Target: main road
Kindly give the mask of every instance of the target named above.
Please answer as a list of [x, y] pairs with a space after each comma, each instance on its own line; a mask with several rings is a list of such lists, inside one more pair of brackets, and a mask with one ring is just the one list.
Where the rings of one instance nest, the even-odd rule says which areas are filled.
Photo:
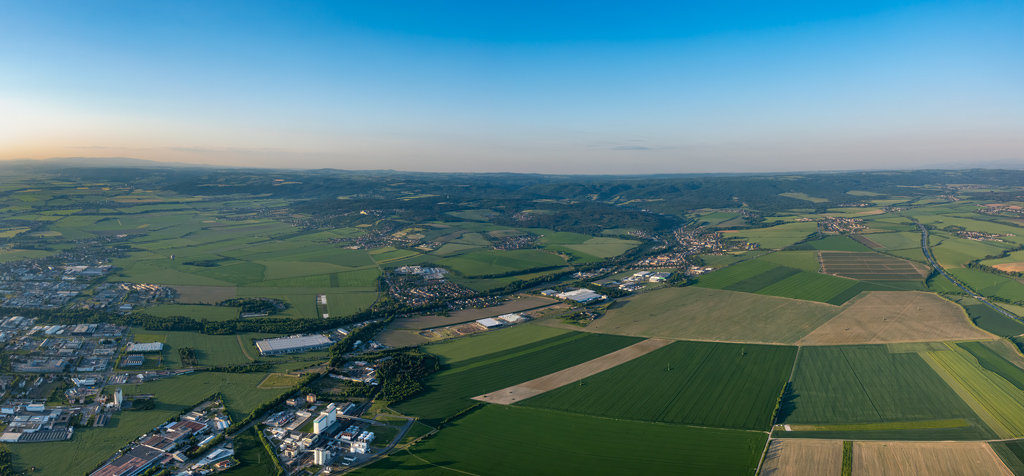
[[995, 305], [982, 296], [962, 284], [957, 280], [950, 276], [937, 262], [932, 255], [928, 243], [929, 234], [926, 227], [915, 219], [911, 218], [921, 231], [922, 235], [922, 249], [925, 256], [935, 270], [965, 292], [994, 310], [1010, 318], [1020, 321], [1020, 317], [1000, 307]]

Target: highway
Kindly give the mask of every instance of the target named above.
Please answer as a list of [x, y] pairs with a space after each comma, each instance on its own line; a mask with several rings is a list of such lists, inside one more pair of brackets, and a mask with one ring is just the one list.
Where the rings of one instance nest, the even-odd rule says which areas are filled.
[[937, 262], [933, 257], [928, 246], [928, 232], [926, 227], [916, 220], [912, 218], [911, 219], [918, 227], [922, 234], [922, 249], [926, 258], [935, 270], [945, 277], [962, 290], [994, 310], [1013, 319], [1020, 321], [1020, 317], [1000, 307], [995, 305], [982, 296], [962, 284], [947, 273]]

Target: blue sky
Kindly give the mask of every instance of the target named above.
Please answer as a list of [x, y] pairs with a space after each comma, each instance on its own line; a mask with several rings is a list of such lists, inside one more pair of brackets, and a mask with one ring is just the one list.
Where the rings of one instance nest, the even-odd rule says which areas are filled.
[[704, 2], [504, 2], [78, 2], [22, 2], [0, 2], [0, 159], [70, 156], [117, 156], [212, 164], [402, 170], [615, 173], [746, 172], [916, 167], [1024, 158], [1024, 2]]

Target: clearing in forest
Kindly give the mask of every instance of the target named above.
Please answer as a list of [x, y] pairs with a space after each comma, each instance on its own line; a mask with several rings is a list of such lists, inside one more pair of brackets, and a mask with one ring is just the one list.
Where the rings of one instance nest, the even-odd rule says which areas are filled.
[[486, 394], [474, 397], [475, 400], [491, 403], [507, 405], [560, 387], [575, 382], [634, 359], [671, 343], [672, 341], [660, 339], [649, 339], [592, 360], [521, 384]]
[[1000, 459], [992, 448], [986, 442], [910, 442], [906, 441], [868, 442], [854, 442], [853, 453], [853, 475], [915, 475], [938, 474], [969, 476], [991, 476], [995, 475], [1012, 476], [1013, 474]]
[[766, 453], [760, 474], [764, 476], [809, 475], [840, 475], [842, 468], [843, 440], [783, 439], [774, 439], [771, 443]]
[[932, 293], [909, 291], [872, 291], [861, 297], [836, 316], [808, 334], [797, 343], [801, 345], [835, 345], [985, 339], [993, 339], [995, 336], [973, 326], [962, 309]]

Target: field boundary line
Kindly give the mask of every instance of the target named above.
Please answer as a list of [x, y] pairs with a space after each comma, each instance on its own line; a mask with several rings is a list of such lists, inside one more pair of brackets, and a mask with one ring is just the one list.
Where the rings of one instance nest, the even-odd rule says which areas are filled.
[[1013, 434], [1000, 422], [965, 388], [951, 375], [947, 373], [943, 366], [928, 353], [919, 353], [921, 357], [954, 391], [996, 434], [1000, 439], [1013, 438]]
[[473, 400], [497, 404], [508, 405], [535, 396], [607, 370], [640, 357], [675, 342], [674, 340], [651, 338], [580, 364], [510, 387], [474, 397]]
[[240, 347], [240, 348], [247, 359], [251, 362], [257, 360], [250, 356], [245, 347], [243, 343], [241, 335], [236, 335], [237, 340]]
[[472, 473], [432, 463], [420, 457], [414, 453], [407, 449], [404, 450], [411, 456], [429, 465], [440, 468], [464, 474], [475, 476], [480, 476], [475, 473]]

